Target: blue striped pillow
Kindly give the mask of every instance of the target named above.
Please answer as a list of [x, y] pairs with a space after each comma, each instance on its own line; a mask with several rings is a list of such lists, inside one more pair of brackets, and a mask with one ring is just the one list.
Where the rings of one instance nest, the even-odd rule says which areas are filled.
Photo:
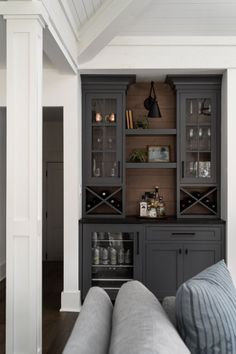
[[177, 327], [182, 337], [192, 354], [236, 354], [236, 291], [230, 274], [223, 260], [222, 260], [181, 285], [176, 296], [176, 307]]

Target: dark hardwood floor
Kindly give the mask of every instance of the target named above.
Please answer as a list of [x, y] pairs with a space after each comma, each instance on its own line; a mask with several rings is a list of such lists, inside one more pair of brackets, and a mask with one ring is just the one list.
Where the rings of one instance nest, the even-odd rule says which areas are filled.
[[6, 290], [5, 284], [5, 280], [0, 282], [0, 354], [4, 354], [5, 352], [5, 297], [6, 299], [5, 292], [5, 288]]
[[[78, 313], [60, 312], [60, 303], [61, 293], [63, 286], [63, 266], [62, 262], [44, 262], [43, 267], [43, 354], [61, 354], [78, 315]], [[1, 282], [0, 285], [0, 354], [5, 354], [5, 282]]]

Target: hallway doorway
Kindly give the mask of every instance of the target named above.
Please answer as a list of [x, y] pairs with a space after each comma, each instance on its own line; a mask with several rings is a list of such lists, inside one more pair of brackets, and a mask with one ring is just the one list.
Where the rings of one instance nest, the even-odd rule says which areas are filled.
[[63, 107], [44, 107], [43, 110], [43, 261], [56, 261], [63, 262], [63, 181]]

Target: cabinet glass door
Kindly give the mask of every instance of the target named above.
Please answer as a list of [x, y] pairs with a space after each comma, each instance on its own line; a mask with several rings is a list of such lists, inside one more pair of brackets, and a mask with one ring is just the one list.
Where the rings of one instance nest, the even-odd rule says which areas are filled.
[[215, 181], [215, 137], [216, 115], [214, 96], [193, 95], [192, 97], [185, 97], [183, 106], [182, 118], [185, 122], [182, 126], [182, 134], [183, 140], [181, 141], [182, 151], [182, 180], [183, 180], [193, 183], [207, 183]]
[[134, 246], [135, 232], [92, 232], [91, 245], [91, 274], [92, 286], [98, 286], [104, 288], [112, 298], [114, 298], [122, 284], [126, 282], [134, 279]]
[[122, 122], [122, 103], [120, 95], [112, 95], [106, 94], [94, 95], [90, 94], [88, 107], [87, 118], [90, 122], [87, 122], [89, 131], [88, 150], [90, 150], [89, 166], [88, 171], [90, 171], [89, 179], [97, 184], [104, 184], [102, 183], [114, 184], [120, 182], [121, 168], [120, 164], [122, 148], [121, 134]]

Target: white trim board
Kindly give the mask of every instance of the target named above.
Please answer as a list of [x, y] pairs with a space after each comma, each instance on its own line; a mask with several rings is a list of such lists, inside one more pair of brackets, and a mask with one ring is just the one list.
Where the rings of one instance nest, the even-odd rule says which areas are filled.
[[61, 294], [61, 307], [60, 312], [80, 312], [81, 308], [81, 295], [80, 291], [63, 291]]

